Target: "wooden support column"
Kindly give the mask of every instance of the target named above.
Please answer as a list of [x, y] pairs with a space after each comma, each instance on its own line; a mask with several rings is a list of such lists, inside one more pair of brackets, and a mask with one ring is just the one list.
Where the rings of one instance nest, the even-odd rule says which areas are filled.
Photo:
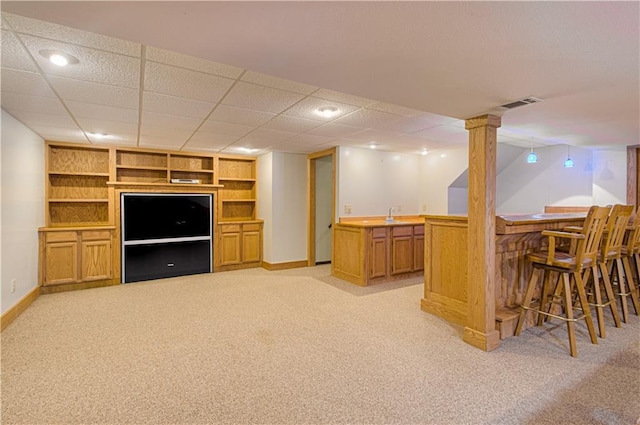
[[500, 345], [499, 333], [495, 328], [495, 277], [496, 235], [495, 231], [496, 209], [495, 203], [496, 193], [496, 165], [497, 129], [501, 124], [501, 118], [493, 115], [485, 115], [465, 120], [465, 127], [469, 132], [468, 223], [468, 250], [467, 323], [463, 333], [463, 341], [489, 352]]

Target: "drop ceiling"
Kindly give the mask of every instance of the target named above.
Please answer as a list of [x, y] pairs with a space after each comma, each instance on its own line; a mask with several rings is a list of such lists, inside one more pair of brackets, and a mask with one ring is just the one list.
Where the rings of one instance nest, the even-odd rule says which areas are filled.
[[[622, 148], [640, 141], [640, 4], [636, 2], [122, 2], [2, 2], [2, 108], [47, 140], [219, 152], [260, 154], [271, 151], [308, 153], [334, 146], [365, 147], [375, 143], [378, 149], [413, 153], [465, 146], [468, 141], [463, 119], [487, 113], [503, 115], [498, 141], [522, 147], [563, 144], [592, 148]], [[40, 54], [41, 50], [61, 50], [78, 58], [80, 63], [61, 68], [51, 64]], [[507, 111], [498, 106], [531, 95], [544, 101]], [[340, 114], [328, 119], [313, 112], [326, 106], [338, 107]]]

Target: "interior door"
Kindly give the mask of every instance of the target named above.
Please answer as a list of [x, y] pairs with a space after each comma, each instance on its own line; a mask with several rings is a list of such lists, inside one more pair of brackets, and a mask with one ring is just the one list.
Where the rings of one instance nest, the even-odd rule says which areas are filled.
[[316, 259], [316, 264], [331, 262], [332, 234], [331, 226], [332, 222], [332, 156], [317, 158], [315, 168], [316, 174], [315, 178], [316, 186], [315, 213], [316, 221], [315, 229], [316, 235], [315, 239], [316, 243], [315, 249]]

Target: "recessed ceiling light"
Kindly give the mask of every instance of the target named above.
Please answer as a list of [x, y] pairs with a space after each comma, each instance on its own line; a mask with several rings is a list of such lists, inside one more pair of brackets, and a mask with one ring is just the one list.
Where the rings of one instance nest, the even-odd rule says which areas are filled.
[[247, 153], [253, 153], [258, 151], [260, 149], [255, 148], [237, 147], [236, 150], [241, 151]]
[[327, 106], [329, 107], [324, 107], [316, 109], [314, 112], [315, 114], [325, 118], [330, 118], [338, 114], [341, 111], [337, 108], [332, 106]]
[[372, 149], [376, 149], [377, 148], [377, 144], [372, 142], [369, 146], [371, 150]]
[[96, 139], [109, 139], [113, 137], [106, 133], [99, 133], [91, 132], [87, 132], [88, 135]]
[[39, 50], [40, 55], [47, 59], [52, 63], [58, 66], [62, 67], [71, 64], [75, 64], [79, 63], [79, 60], [73, 56], [62, 52], [51, 50]]
[[421, 155], [423, 155], [424, 156], [428, 154], [428, 152], [426, 148], [425, 148], [421, 151]]

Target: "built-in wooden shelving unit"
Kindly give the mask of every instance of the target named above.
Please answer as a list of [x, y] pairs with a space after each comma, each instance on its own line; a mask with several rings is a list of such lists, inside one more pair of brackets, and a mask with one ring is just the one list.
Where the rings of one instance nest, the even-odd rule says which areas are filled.
[[[63, 286], [71, 288], [94, 286], [119, 282], [119, 193], [129, 191], [213, 193], [216, 200], [214, 233], [219, 243], [225, 235], [223, 247], [216, 251], [215, 265], [225, 269], [260, 266], [261, 259], [262, 222], [257, 219], [256, 181], [256, 159], [252, 157], [147, 149], [128, 147], [111, 147], [52, 142], [46, 142], [46, 211], [45, 226], [40, 229], [41, 251], [41, 283], [53, 291]], [[196, 180], [200, 183], [172, 183], [172, 179]], [[59, 268], [64, 262], [66, 269]]]

